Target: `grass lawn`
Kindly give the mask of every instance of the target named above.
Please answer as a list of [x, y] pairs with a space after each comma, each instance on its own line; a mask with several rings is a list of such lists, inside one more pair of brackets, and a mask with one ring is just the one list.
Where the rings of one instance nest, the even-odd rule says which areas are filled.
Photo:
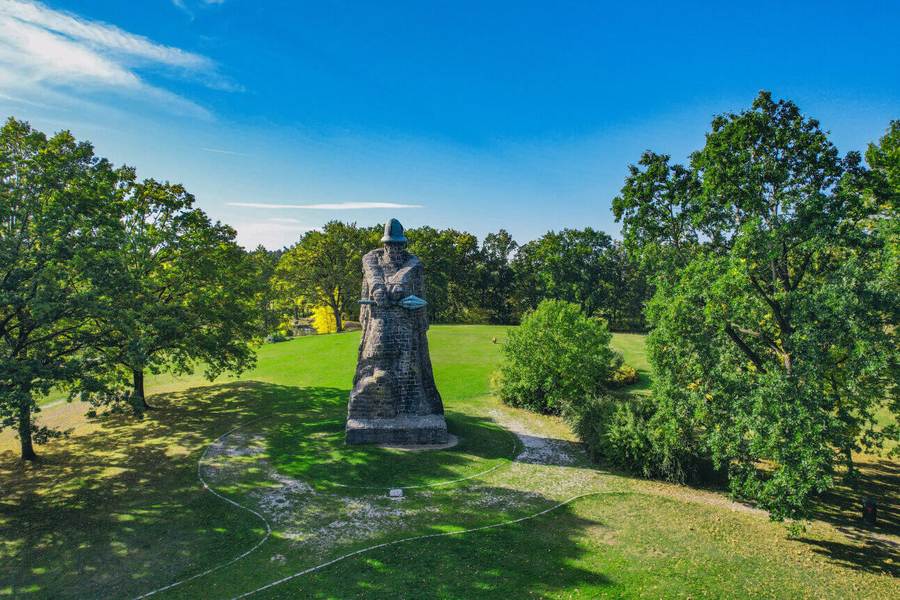
[[[153, 378], [148, 386], [155, 409], [139, 422], [124, 416], [85, 420], [81, 406], [63, 403], [48, 407], [40, 416], [47, 423], [74, 430], [70, 438], [39, 447], [40, 464], [22, 466], [15, 460], [15, 440], [8, 432], [0, 435], [0, 597], [47, 598], [134, 598], [160, 589], [152, 598], [233, 598], [253, 591], [252, 598], [598, 598], [721, 597], [899, 598], [897, 515], [885, 507], [885, 526], [874, 536], [856, 528], [851, 507], [833, 503], [800, 539], [789, 539], [785, 527], [717, 493], [637, 479], [590, 464], [562, 421], [501, 406], [489, 393], [489, 382], [506, 329], [486, 326], [434, 326], [429, 334], [435, 373], [452, 432], [460, 438], [459, 446], [443, 451], [419, 452], [343, 446], [341, 436], [359, 333], [309, 337], [261, 347], [257, 368], [238, 379], [223, 378], [210, 384], [198, 376]], [[618, 334], [613, 344], [642, 376], [634, 391], [645, 393], [650, 381], [641, 335]], [[896, 463], [875, 461], [890, 499], [900, 488]], [[401, 501], [387, 497], [392, 487], [406, 487]], [[299, 573], [359, 551], [322, 569]]]

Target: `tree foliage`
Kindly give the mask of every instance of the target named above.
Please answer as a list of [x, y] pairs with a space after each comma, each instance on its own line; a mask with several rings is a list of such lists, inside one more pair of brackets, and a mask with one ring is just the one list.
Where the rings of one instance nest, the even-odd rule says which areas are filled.
[[478, 261], [478, 241], [474, 235], [452, 229], [436, 230], [430, 226], [407, 229], [406, 234], [409, 240], [409, 251], [421, 259], [426, 269], [426, 292], [428, 300], [429, 319], [435, 322], [458, 322], [466, 320], [466, 313], [476, 305], [477, 291], [477, 272], [475, 266]]
[[362, 278], [361, 261], [362, 255], [377, 245], [377, 233], [374, 228], [367, 229], [337, 221], [330, 221], [320, 231], [314, 230], [306, 233], [299, 242], [287, 250], [280, 259], [275, 272], [275, 283], [284, 295], [294, 299], [304, 306], [307, 313], [315, 306], [327, 306], [334, 316], [336, 331], [343, 331], [343, 315], [357, 313]]
[[872, 213], [858, 182], [868, 180], [857, 153], [841, 158], [815, 120], [804, 117], [793, 103], [761, 93], [748, 111], [715, 117], [704, 148], [691, 156], [691, 167], [667, 167], [667, 158], [645, 153], [644, 170], [633, 168], [615, 208], [631, 246], [664, 269], [647, 312], [653, 330], [647, 343], [654, 372], [655, 411], [649, 427], [667, 433], [658, 440], [669, 448], [662, 453], [681, 462], [671, 473], [694, 470], [697, 457], [710, 456], [716, 464], [728, 468], [733, 492], [757, 500], [777, 518], [807, 516], [812, 495], [831, 487], [837, 463], [852, 469], [852, 451], [879, 442], [873, 415], [892, 385], [889, 373], [896, 346], [893, 337], [897, 299], [873, 283], [885, 267], [884, 239], [859, 225]]
[[582, 229], [565, 229], [559, 232], [549, 232], [540, 238], [522, 245], [512, 263], [515, 278], [516, 298], [522, 311], [534, 308], [546, 297], [576, 303], [586, 315], [603, 317], [615, 327], [627, 328], [641, 325], [639, 317], [637, 324], [631, 319], [632, 315], [640, 316], [648, 289], [640, 269], [608, 234], [589, 228]]
[[[253, 263], [235, 241], [236, 232], [230, 226], [211, 222], [204, 212], [193, 206], [194, 198], [180, 185], [147, 180], [130, 186], [122, 201], [123, 223], [118, 270], [126, 279], [126, 293], [116, 295], [112, 300], [114, 310], [104, 323], [105, 334], [96, 347], [114, 373], [120, 367], [132, 383], [131, 404], [146, 409], [143, 380], [146, 371], [190, 372], [198, 361], [203, 364], [207, 377], [212, 379], [224, 370], [239, 372], [252, 364], [254, 356], [250, 343], [259, 334], [257, 300], [260, 282]], [[95, 400], [110, 401], [109, 395]]]
[[0, 132], [0, 356], [0, 426], [18, 429], [24, 459], [35, 459], [33, 444], [59, 433], [34, 425], [37, 397], [59, 389], [96, 404], [117, 402], [127, 374], [136, 390], [125, 397], [142, 405], [144, 369], [189, 371], [195, 362], [203, 362], [210, 378], [225, 368], [239, 370], [251, 362], [253, 354], [248, 342], [258, 330], [255, 301], [258, 278], [244, 251], [234, 242], [235, 232], [231, 228], [211, 221], [192, 205], [193, 199], [181, 186], [149, 180], [137, 183], [133, 168], [114, 168], [108, 161], [95, 157], [90, 144], [76, 141], [68, 131], [48, 137], [11, 118]]
[[502, 324], [512, 323], [515, 318], [514, 294], [515, 290], [515, 275], [511, 263], [512, 258], [519, 246], [506, 230], [502, 229], [496, 233], [489, 233], [482, 242], [477, 263], [478, 276], [479, 304], [488, 314], [490, 322]]
[[22, 459], [34, 460], [33, 440], [42, 441], [54, 433], [48, 429], [35, 427], [36, 397], [56, 387], [68, 386], [72, 393], [102, 388], [96, 362], [83, 351], [97, 340], [100, 319], [110, 313], [109, 298], [120, 291], [116, 267], [118, 207], [122, 187], [134, 176], [128, 169], [115, 169], [109, 162], [95, 157], [91, 145], [77, 141], [66, 131], [49, 138], [20, 121], [9, 119], [0, 131], [0, 415], [3, 427], [15, 427], [20, 435]]
[[604, 321], [586, 316], [576, 304], [557, 300], [544, 300], [536, 309], [525, 316], [519, 328], [511, 330], [502, 350], [503, 357], [496, 379], [496, 389], [500, 398], [508, 404], [545, 413], [560, 414], [568, 405], [581, 402], [603, 390], [608, 380], [621, 363], [621, 357], [610, 348], [611, 335]]

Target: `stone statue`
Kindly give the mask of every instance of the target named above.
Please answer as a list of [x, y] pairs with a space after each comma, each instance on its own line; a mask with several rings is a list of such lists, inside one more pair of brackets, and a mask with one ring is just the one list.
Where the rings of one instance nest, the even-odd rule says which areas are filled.
[[374, 443], [397, 444], [442, 444], [447, 442], [448, 436], [441, 397], [435, 385], [429, 354], [426, 334], [428, 323], [425, 306], [424, 269], [419, 259], [406, 251], [407, 239], [398, 220], [392, 218], [385, 226], [382, 248], [367, 253], [362, 259], [363, 277], [360, 321], [362, 330], [357, 366], [349, 401], [346, 440], [348, 444]]

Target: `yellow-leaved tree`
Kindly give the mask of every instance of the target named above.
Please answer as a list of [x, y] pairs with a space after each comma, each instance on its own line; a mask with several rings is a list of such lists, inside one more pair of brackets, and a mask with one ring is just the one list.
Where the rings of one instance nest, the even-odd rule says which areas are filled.
[[337, 331], [337, 322], [333, 311], [327, 306], [321, 305], [314, 308], [312, 312], [312, 324], [318, 334], [333, 333]]

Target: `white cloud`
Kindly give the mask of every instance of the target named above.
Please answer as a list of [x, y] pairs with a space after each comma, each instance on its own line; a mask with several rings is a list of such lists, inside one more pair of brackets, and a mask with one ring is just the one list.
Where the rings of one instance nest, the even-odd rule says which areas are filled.
[[[193, 21], [195, 15], [193, 11], [189, 8], [188, 3], [184, 0], [171, 0], [172, 4], [178, 9], [183, 12]], [[226, 0], [199, 0], [199, 4], [203, 7], [216, 6], [224, 4]]]
[[401, 209], [422, 208], [423, 205], [382, 202], [342, 202], [338, 203], [298, 204], [276, 204], [260, 203], [228, 202], [227, 206], [254, 208], [277, 209], [300, 209], [323, 210], [353, 210], [376, 209]]
[[139, 76], [137, 69], [147, 67], [167, 69], [171, 74], [198, 80], [212, 88], [233, 89], [238, 87], [216, 74], [214, 63], [207, 57], [177, 48], [156, 43], [147, 38], [98, 21], [90, 21], [71, 14], [51, 9], [39, 3], [20, 0], [0, 0], [0, 88], [24, 100], [46, 102], [48, 98], [76, 101], [80, 96], [111, 92], [166, 106], [172, 111], [196, 117], [210, 117], [209, 112], [193, 102], [162, 88], [149, 84]]
[[117, 27], [100, 22], [85, 20], [73, 15], [50, 9], [39, 3], [20, 0], [4, 0], [0, 5], [0, 14], [62, 35], [74, 40], [85, 42], [99, 49], [111, 50], [125, 55], [142, 58], [157, 63], [188, 68], [209, 68], [213, 64], [208, 58], [176, 48], [157, 44], [145, 37], [129, 33]]
[[252, 222], [250, 223], [239, 223], [234, 226], [237, 231], [237, 241], [246, 248], [254, 248], [258, 245], [262, 245], [270, 249], [275, 249], [288, 246], [298, 241], [303, 234], [316, 228], [297, 223], [263, 222]]
[[240, 152], [214, 148], [202, 147], [201, 150], [207, 152], [221, 154], [239, 156], [247, 157], [252, 155]]

